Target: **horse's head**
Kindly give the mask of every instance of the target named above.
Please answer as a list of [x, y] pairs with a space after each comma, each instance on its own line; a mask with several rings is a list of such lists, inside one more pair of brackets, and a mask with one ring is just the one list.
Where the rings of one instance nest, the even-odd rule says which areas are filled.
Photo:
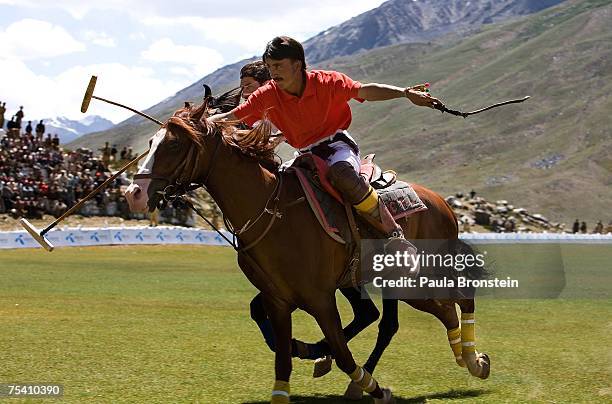
[[184, 108], [177, 110], [149, 141], [150, 151], [131, 184], [126, 191], [125, 195], [131, 211], [138, 212], [153, 211], [161, 198], [160, 191], [164, 191], [169, 186], [188, 185], [193, 182], [199, 182], [203, 180], [202, 164], [205, 152], [206, 136], [212, 127], [202, 116], [207, 112], [207, 101], [200, 106], [193, 109], [188, 103]]
[[240, 99], [240, 88], [229, 91], [218, 97], [211, 97], [209, 88], [203, 104], [195, 108], [188, 104], [173, 115], [150, 140], [150, 151], [131, 184], [126, 191], [125, 195], [132, 212], [153, 211], [168, 186], [188, 186], [192, 183], [205, 183], [215, 163], [213, 160], [221, 143], [231, 146], [247, 157], [251, 157], [267, 166], [277, 167], [274, 161], [274, 143], [270, 142], [271, 126], [267, 120], [252, 130], [239, 130], [234, 126], [236, 122], [213, 123], [206, 119], [209, 114], [229, 111], [237, 105]]

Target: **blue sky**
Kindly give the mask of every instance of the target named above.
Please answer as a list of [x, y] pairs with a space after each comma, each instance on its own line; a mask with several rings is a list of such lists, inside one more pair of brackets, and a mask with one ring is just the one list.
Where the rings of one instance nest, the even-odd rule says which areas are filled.
[[[106, 0], [102, 1], [70, 0], [41, 1], [29, 0], [0, 0], [0, 100], [7, 103], [7, 119], [23, 104], [27, 121], [58, 116], [81, 119], [80, 106], [84, 90], [91, 75], [98, 75], [96, 94], [142, 110], [153, 105], [222, 66], [261, 53], [267, 41], [277, 35], [288, 35], [304, 40], [328, 28], [381, 4], [382, 0], [355, 0], [350, 2], [333, 0], [269, 1], [246, 2], [233, 0], [209, 1]], [[100, 115], [117, 122], [129, 117], [130, 113], [98, 102], [91, 104], [88, 113]]]

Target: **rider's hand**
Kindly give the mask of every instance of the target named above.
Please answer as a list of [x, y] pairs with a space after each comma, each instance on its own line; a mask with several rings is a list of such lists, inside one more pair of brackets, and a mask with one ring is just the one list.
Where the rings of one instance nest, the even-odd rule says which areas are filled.
[[424, 106], [432, 108], [443, 105], [443, 103], [438, 100], [427, 93], [411, 89], [412, 88], [406, 88], [404, 91], [406, 97], [414, 104], [418, 106]]

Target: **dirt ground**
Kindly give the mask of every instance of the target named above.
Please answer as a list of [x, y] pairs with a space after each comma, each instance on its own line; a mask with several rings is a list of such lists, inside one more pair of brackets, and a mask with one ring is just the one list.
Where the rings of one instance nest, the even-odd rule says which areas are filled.
[[[76, 227], [80, 226], [85, 227], [98, 227], [121, 226], [147, 226], [150, 224], [148, 219], [144, 220], [126, 220], [119, 217], [86, 217], [79, 215], [73, 215], [75, 216], [70, 216], [57, 225], [60, 227]], [[4, 215], [0, 215], [0, 231], [22, 230], [23, 229], [19, 222], [11, 217], [3, 214]], [[29, 220], [33, 225], [40, 229], [42, 229], [52, 223], [55, 218], [46, 214], [42, 220]]]

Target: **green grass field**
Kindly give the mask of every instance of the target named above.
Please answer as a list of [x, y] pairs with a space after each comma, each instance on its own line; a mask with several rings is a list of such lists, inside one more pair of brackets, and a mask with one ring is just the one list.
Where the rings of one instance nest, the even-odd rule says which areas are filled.
[[[197, 247], [128, 247], [64, 248], [50, 254], [40, 250], [0, 251], [0, 382], [61, 382], [66, 389], [62, 402], [126, 402], [149, 403], [191, 402], [210, 403], [267, 403], [273, 381], [273, 357], [249, 317], [248, 304], [256, 292], [236, 267], [233, 251], [227, 248]], [[400, 329], [375, 374], [380, 382], [392, 388], [399, 404], [451, 400], [455, 402], [611, 402], [612, 300], [605, 290], [610, 287], [611, 246], [561, 246], [567, 277], [568, 298], [529, 300], [483, 298], [476, 304], [478, 349], [489, 353], [492, 363], [491, 377], [485, 381], [473, 378], [454, 363], [442, 325], [432, 317], [401, 305]], [[293, 403], [340, 403], [348, 378], [336, 369], [322, 379], [311, 379], [312, 364], [295, 359], [291, 386]], [[298, 311], [294, 316], [294, 335], [307, 340], [318, 340], [321, 335], [311, 318]], [[363, 363], [374, 343], [377, 328], [372, 326], [350, 344], [358, 363]], [[505, 254], [509, 257], [520, 254], [526, 266], [530, 261], [524, 247], [510, 246]], [[343, 319], [350, 320], [348, 305], [339, 297]], [[598, 298], [573, 298], [581, 288]]]

